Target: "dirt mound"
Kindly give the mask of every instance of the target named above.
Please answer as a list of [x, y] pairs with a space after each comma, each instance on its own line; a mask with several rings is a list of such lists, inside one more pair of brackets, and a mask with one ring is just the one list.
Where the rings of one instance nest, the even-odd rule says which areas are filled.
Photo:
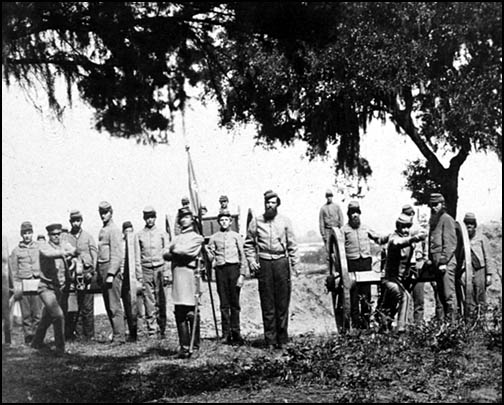
[[[327, 293], [324, 285], [325, 273], [323, 266], [310, 264], [302, 266], [303, 273], [308, 273], [292, 279], [292, 290], [289, 319], [289, 333], [295, 335], [310, 333], [332, 333], [335, 329], [335, 323], [331, 307], [331, 296]], [[251, 336], [262, 335], [263, 328], [257, 279], [247, 279], [240, 293], [241, 317], [241, 329], [244, 336]], [[202, 287], [203, 294], [201, 300], [201, 332], [203, 337], [215, 337], [215, 331], [207, 282], [203, 282]], [[212, 281], [211, 285], [219, 330], [220, 335], [220, 319], [219, 300], [216, 290], [216, 285]], [[169, 309], [174, 307], [169, 304]]]

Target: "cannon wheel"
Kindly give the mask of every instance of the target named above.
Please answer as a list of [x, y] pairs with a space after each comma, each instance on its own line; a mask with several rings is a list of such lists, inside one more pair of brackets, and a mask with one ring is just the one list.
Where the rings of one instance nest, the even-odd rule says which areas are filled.
[[465, 283], [465, 288], [462, 288], [463, 298], [462, 296], [463, 301], [464, 315], [468, 316], [474, 307], [473, 288], [473, 270], [471, 256], [471, 248], [470, 241], [467, 229], [464, 222], [458, 222], [461, 231], [464, 256], [465, 260], [465, 271], [463, 276]]
[[133, 233], [128, 233], [126, 239], [126, 250], [125, 254], [126, 262], [124, 268], [124, 277], [128, 282], [129, 290], [128, 292], [130, 300], [131, 305], [130, 314], [129, 314], [132, 318], [131, 324], [136, 326], [137, 324], [136, 320], [138, 315], [137, 296], [137, 283], [135, 271], [135, 256], [134, 241], [134, 237]]
[[332, 292], [332, 300], [337, 329], [338, 333], [342, 333], [347, 329], [351, 329], [350, 312], [350, 295], [351, 281], [348, 272], [347, 262], [345, 253], [343, 236], [339, 228], [333, 228], [330, 235], [328, 243], [329, 263], [329, 273], [336, 277], [341, 276], [341, 281], [337, 288], [336, 292]]

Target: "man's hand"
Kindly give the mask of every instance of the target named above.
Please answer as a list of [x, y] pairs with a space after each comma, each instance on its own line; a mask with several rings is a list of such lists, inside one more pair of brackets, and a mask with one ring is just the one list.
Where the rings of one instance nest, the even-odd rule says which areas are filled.
[[252, 277], [257, 277], [258, 274], [260, 269], [260, 264], [257, 262], [255, 261], [249, 264], [249, 265], [251, 276]]
[[486, 275], [486, 287], [489, 287], [492, 283], [492, 275], [490, 274], [488, 275]]
[[236, 287], [241, 288], [243, 286], [244, 282], [244, 275], [242, 274], [241, 273], [237, 280]]
[[63, 245], [64, 256], [75, 256], [77, 252], [77, 248], [73, 246], [69, 243], [68, 242]]
[[92, 272], [85, 272], [83, 276], [85, 284], [90, 284], [94, 275], [94, 273]]
[[13, 290], [14, 300], [18, 301], [22, 299], [23, 297], [23, 293], [22, 284], [20, 284], [16, 283], [14, 286], [14, 292]]
[[417, 241], [421, 241], [425, 240], [427, 236], [427, 232], [423, 229], [420, 229], [416, 235], [415, 236], [415, 237]]
[[163, 287], [165, 287], [172, 284], [172, 280], [171, 279], [168, 275], [164, 275], [163, 278]]
[[145, 285], [144, 287], [143, 281], [139, 280], [137, 280], [136, 287], [136, 294], [137, 296], [141, 296], [143, 295], [145, 290]]
[[443, 265], [439, 265], [438, 267], [439, 273], [440, 271], [443, 275], [445, 273], [447, 268], [446, 264], [441, 264]]
[[112, 284], [114, 280], [114, 275], [110, 275], [109, 273], [106, 278], [105, 283], [107, 287], [107, 288], [111, 288]]

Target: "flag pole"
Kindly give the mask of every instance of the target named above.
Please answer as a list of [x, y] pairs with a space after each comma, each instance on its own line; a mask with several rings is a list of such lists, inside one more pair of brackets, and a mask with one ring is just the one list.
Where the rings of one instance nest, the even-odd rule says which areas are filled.
[[[182, 123], [183, 133], [188, 160], [188, 179], [189, 193], [192, 204], [197, 213], [197, 232], [204, 238], [202, 223], [201, 206], [198, 193], [198, 190], [195, 173], [190, 154], [190, 148], [187, 142], [185, 127], [185, 115], [182, 109]], [[208, 287], [216, 335], [218, 340], [219, 337], [216, 314], [210, 277], [211, 271], [211, 265], [205, 245], [205, 241], [203, 241], [201, 250], [204, 264], [207, 276]], [[199, 299], [197, 301], [196, 312], [195, 316], [197, 316], [198, 311]]]

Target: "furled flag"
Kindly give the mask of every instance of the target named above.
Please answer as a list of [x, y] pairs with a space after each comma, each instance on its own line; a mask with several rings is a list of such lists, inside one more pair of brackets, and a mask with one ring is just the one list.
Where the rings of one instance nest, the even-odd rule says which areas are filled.
[[201, 206], [199, 198], [199, 191], [194, 169], [192, 162], [190, 153], [189, 146], [186, 146], [186, 150], [188, 155], [188, 180], [189, 192], [191, 203], [191, 209], [193, 213], [197, 216], [199, 212]]

